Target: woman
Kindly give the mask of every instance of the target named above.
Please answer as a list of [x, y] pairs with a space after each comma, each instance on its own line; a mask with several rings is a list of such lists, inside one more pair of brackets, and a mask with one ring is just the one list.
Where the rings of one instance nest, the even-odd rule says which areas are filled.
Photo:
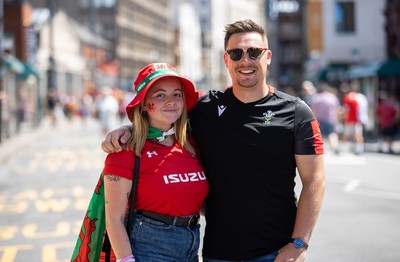
[[[187, 111], [197, 102], [198, 94], [190, 81], [178, 75], [173, 67], [167, 64], [150, 64], [140, 71], [134, 83], [137, 94], [126, 108], [128, 116], [132, 123], [133, 135], [127, 143], [127, 148], [121, 152], [109, 154], [106, 159], [104, 171], [105, 179], [106, 225], [112, 247], [119, 261], [128, 262], [135, 261], [198, 261], [199, 235], [199, 226], [198, 221], [200, 208], [208, 192], [208, 184], [193, 145], [189, 141], [186, 133], [187, 127]], [[136, 198], [134, 205], [136, 211], [133, 218], [134, 223], [131, 232], [127, 232], [124, 224], [132, 181], [132, 176], [134, 168], [134, 155], [140, 156], [140, 168]]]

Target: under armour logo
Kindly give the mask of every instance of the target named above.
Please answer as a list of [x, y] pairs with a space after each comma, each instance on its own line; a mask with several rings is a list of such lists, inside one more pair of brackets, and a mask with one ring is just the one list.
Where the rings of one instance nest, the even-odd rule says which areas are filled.
[[153, 154], [154, 155], [158, 155], [156, 151], [151, 151], [153, 152], [148, 151], [146, 152], [148, 156], [148, 158], [151, 158]]
[[219, 105], [218, 108], [218, 115], [221, 116], [224, 111], [225, 111], [226, 107], [225, 105]]

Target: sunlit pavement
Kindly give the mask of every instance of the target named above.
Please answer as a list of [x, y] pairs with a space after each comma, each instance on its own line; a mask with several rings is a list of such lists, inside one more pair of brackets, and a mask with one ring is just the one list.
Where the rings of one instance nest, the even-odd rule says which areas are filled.
[[56, 127], [52, 127], [46, 123], [40, 128], [31, 132], [27, 131], [17, 138], [13, 138], [8, 142], [1, 145], [0, 192], [0, 262], [23, 261], [68, 261], [75, 243], [82, 219], [90, 197], [102, 168], [105, 155], [100, 149], [100, 142], [102, 138], [99, 125], [95, 121], [91, 120], [84, 124], [78, 119], [71, 122], [62, 122]]

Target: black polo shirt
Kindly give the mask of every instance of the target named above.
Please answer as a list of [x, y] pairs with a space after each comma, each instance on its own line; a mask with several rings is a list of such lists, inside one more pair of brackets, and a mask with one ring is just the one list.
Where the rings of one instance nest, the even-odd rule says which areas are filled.
[[277, 250], [288, 243], [293, 230], [297, 206], [297, 200], [294, 192], [296, 171], [295, 154], [306, 155], [323, 154], [323, 146], [318, 124], [310, 108], [301, 100], [269, 87], [269, 94], [261, 100], [250, 103], [243, 103], [234, 96], [231, 88], [221, 91], [211, 91], [199, 101], [189, 114], [193, 133], [199, 147], [201, 160], [210, 184], [210, 190], [207, 198], [206, 225], [203, 249], [203, 257], [230, 260], [244, 260], [264, 255]]

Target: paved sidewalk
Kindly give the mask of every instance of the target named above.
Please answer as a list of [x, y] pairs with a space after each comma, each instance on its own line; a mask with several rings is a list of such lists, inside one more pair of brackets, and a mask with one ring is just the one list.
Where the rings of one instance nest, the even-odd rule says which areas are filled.
[[[0, 144], [0, 164], [7, 162], [10, 158], [22, 150], [26, 147], [33, 141], [37, 141], [43, 139], [54, 132], [67, 132], [73, 128], [79, 128], [84, 125], [81, 119], [77, 118], [73, 118], [71, 121], [65, 120], [60, 121], [56, 126], [52, 126], [48, 118], [44, 118], [39, 126], [35, 128], [33, 127], [24, 127], [19, 134], [17, 134], [7, 139], [3, 140]], [[91, 118], [87, 120], [86, 125], [91, 128], [97, 129], [97, 125], [100, 133], [100, 126], [96, 119]], [[99, 149], [100, 147], [100, 140], [99, 142]]]
[[40, 126], [35, 128], [31, 127], [25, 127], [18, 133], [9, 138], [3, 140], [0, 144], [0, 164], [4, 163], [10, 159], [13, 155], [24, 149], [31, 141], [35, 141], [42, 138], [47, 134], [49, 134], [52, 130], [48, 120], [44, 119], [40, 125]]

